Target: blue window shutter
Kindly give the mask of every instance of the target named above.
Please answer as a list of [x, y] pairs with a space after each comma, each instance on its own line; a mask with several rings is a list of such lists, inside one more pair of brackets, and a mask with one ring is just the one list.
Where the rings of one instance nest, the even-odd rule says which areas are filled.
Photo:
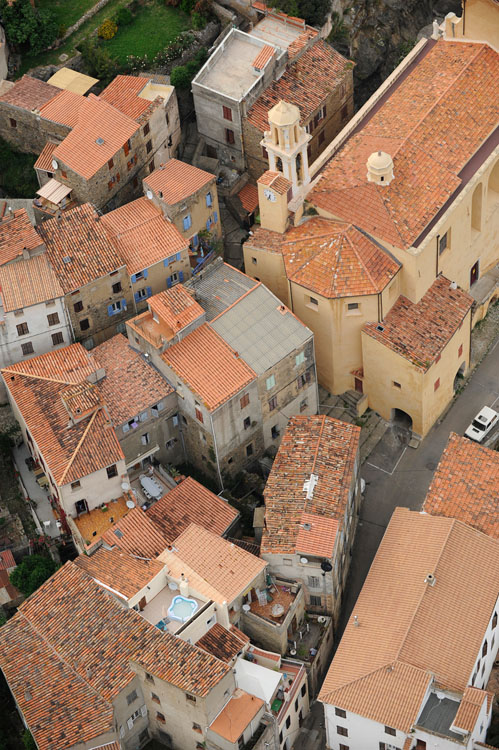
[[192, 223], [191, 217], [189, 213], [183, 220], [183, 226], [184, 230], [188, 230], [190, 227]]
[[206, 205], [209, 207], [211, 207], [212, 203], [212, 197], [210, 192], [209, 191], [206, 195]]
[[218, 215], [217, 211], [214, 211], [213, 213], [213, 217], [214, 223], [217, 223], [218, 219]]
[[145, 280], [148, 276], [148, 271], [149, 270], [145, 269], [143, 271], [143, 277]]
[[206, 229], [209, 231], [210, 230], [211, 222], [209, 218], [206, 223]]
[[196, 233], [192, 238], [191, 240], [193, 247], [197, 247], [199, 242], [198, 236]]
[[175, 256], [175, 260], [178, 261], [180, 261], [181, 257], [181, 253], [179, 251]]
[[168, 277], [167, 280], [167, 288], [171, 288], [172, 284], [172, 280], [171, 277]]
[[114, 311], [115, 312], [112, 305], [108, 305], [107, 309], [108, 311], [108, 316], [110, 316], [114, 315]]
[[136, 275], [134, 274], [132, 274], [131, 278], [131, 282], [134, 283], [136, 282]]
[[135, 292], [134, 295], [135, 302], [139, 302], [140, 298], [140, 294], [139, 292]]
[[164, 261], [164, 265], [166, 268], [169, 264], [169, 258], [165, 258]]
[[183, 282], [184, 279], [184, 275], [183, 271], [180, 271], [179, 274], [179, 281], [182, 282]]
[[148, 297], [150, 297], [152, 294], [152, 288], [150, 287], [146, 287], [146, 292]]

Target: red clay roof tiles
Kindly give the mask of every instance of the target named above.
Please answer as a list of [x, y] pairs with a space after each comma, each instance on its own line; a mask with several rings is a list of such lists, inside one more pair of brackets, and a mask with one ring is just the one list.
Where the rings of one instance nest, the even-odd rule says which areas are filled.
[[227, 663], [231, 663], [234, 658], [242, 651], [244, 645], [235, 634], [229, 631], [217, 622], [196, 642], [197, 646]]
[[34, 165], [34, 168], [49, 172], [53, 172], [52, 161], [53, 157], [53, 153], [58, 144], [49, 141], [45, 145], [40, 154]]
[[23, 208], [13, 212], [0, 222], [0, 265], [7, 263], [19, 256], [23, 254], [23, 249], [31, 250], [40, 247], [43, 243], [32, 224], [25, 209]]
[[496, 539], [499, 539], [499, 453], [479, 445], [452, 432], [435, 472], [422, 509], [429, 514], [456, 518], [474, 527]]
[[20, 260], [0, 267], [0, 294], [2, 298], [4, 311], [7, 312], [63, 297], [64, 293], [55, 273], [50, 265], [46, 254], [40, 254], [26, 260]]
[[156, 558], [167, 546], [168, 542], [159, 529], [148, 517], [142, 509], [135, 507], [102, 535], [103, 541], [110, 546], [115, 546], [127, 552], [141, 557]]
[[283, 173], [267, 170], [257, 179], [257, 183], [271, 187], [277, 194], [285, 195], [292, 186], [290, 181], [281, 174]]
[[364, 323], [363, 332], [406, 359], [423, 371], [426, 372], [461, 325], [464, 318], [471, 308], [473, 301], [470, 295], [459, 289], [451, 289], [451, 281], [440, 275], [416, 305], [405, 297], [401, 295], [380, 324], [373, 322]]
[[29, 111], [38, 110], [47, 102], [60, 93], [59, 89], [39, 79], [24, 75], [20, 80], [16, 81], [14, 85], [5, 93], [0, 97], [0, 101], [4, 102]]
[[100, 585], [111, 588], [115, 592], [120, 593], [125, 600], [130, 599], [143, 589], [163, 570], [163, 566], [155, 560], [144, 560], [115, 548], [109, 550], [101, 548], [91, 555], [81, 555], [73, 562], [91, 577]]
[[215, 175], [209, 173], [194, 166], [175, 159], [170, 159], [166, 163], [144, 178], [144, 184], [152, 189], [156, 193], [162, 192], [162, 200], [169, 205], [173, 205], [184, 200], [215, 179]]
[[[342, 522], [352, 486], [354, 469], [359, 444], [360, 428], [326, 416], [295, 416], [290, 419], [277, 454], [264, 491], [265, 505], [265, 526], [262, 537], [261, 552], [270, 554], [302, 552], [327, 557], [332, 557], [336, 531]], [[309, 500], [304, 485], [313, 473], [318, 478]], [[310, 524], [311, 528], [304, 528], [304, 524]]]
[[256, 186], [251, 183], [247, 183], [237, 194], [245, 211], [251, 213], [257, 209], [259, 204], [258, 195], [258, 190]]
[[150, 310], [155, 313], [159, 320], [165, 322], [174, 334], [175, 334], [199, 318], [204, 315], [204, 311], [187, 289], [183, 285], [179, 284], [153, 296], [148, 300], [148, 305]]
[[40, 114], [42, 118], [73, 128], [78, 122], [80, 110], [86, 98], [79, 94], [66, 90], [58, 91], [60, 92], [40, 108]]
[[271, 60], [275, 53], [275, 48], [270, 45], [265, 45], [260, 51], [252, 63], [252, 66], [258, 70], [263, 70], [266, 64]]
[[124, 75], [118, 75], [113, 80], [100, 94], [99, 98], [105, 101], [130, 118], [137, 120], [148, 108], [152, 104], [149, 100], [139, 97], [139, 93], [144, 89], [148, 82], [148, 78]]

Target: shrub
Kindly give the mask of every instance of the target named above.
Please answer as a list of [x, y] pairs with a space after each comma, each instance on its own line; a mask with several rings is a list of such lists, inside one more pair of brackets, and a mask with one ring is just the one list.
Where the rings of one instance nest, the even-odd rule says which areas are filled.
[[117, 74], [117, 64], [112, 58], [109, 52], [100, 45], [99, 42], [91, 38], [85, 38], [78, 46], [78, 51], [80, 52], [88, 70], [89, 74], [99, 78], [102, 83], [109, 81]]
[[195, 5], [193, 10], [197, 13], [206, 17], [210, 16], [211, 8], [209, 0], [198, 0]]
[[123, 8], [119, 8], [114, 17], [114, 20], [118, 27], [123, 26], [129, 25], [133, 20], [133, 16], [130, 10], [125, 7], [121, 7]]
[[180, 0], [165, 0], [165, 5], [168, 6], [174, 7], [178, 7], [180, 3]]
[[22, 738], [23, 745], [25, 750], [36, 750], [37, 746], [29, 730], [25, 730], [23, 733]]
[[185, 13], [190, 14], [194, 8], [196, 0], [181, 0], [180, 5], [181, 10]]
[[191, 12], [191, 19], [192, 27], [197, 30], [203, 29], [207, 23], [207, 18], [200, 14], [195, 11]]
[[192, 77], [188, 70], [186, 66], [177, 66], [172, 69], [170, 77], [170, 84], [176, 88], [184, 89], [189, 87], [192, 79]]
[[117, 24], [111, 19], [105, 19], [104, 21], [98, 29], [98, 35], [101, 39], [108, 40], [114, 37], [117, 32], [118, 28]]
[[26, 596], [30, 596], [35, 591], [57, 570], [57, 565], [51, 557], [46, 557], [38, 554], [34, 554], [24, 558], [20, 565], [9, 575], [10, 582]]

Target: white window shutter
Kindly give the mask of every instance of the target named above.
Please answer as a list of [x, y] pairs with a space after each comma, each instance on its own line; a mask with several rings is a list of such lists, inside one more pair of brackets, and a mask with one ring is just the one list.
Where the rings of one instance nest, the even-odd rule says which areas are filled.
[[120, 738], [124, 737], [125, 733], [125, 729], [124, 725], [121, 725], [119, 729], [119, 734]]
[[133, 726], [134, 723], [132, 718], [129, 718], [127, 721], [127, 725], [129, 730], [130, 730], [134, 727]]
[[147, 716], [147, 708], [145, 704], [140, 708], [141, 715], [144, 717]]

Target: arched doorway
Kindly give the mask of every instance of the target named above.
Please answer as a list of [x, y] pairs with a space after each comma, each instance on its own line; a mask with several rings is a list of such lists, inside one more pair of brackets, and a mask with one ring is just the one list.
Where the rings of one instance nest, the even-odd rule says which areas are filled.
[[462, 362], [460, 366], [455, 375], [453, 387], [454, 391], [456, 391], [459, 387], [464, 377], [464, 374], [466, 370], [466, 362]]
[[394, 425], [400, 428], [408, 431], [412, 431], [412, 425], [413, 421], [410, 415], [406, 412], [400, 409], [396, 408], [391, 410], [391, 420]]

